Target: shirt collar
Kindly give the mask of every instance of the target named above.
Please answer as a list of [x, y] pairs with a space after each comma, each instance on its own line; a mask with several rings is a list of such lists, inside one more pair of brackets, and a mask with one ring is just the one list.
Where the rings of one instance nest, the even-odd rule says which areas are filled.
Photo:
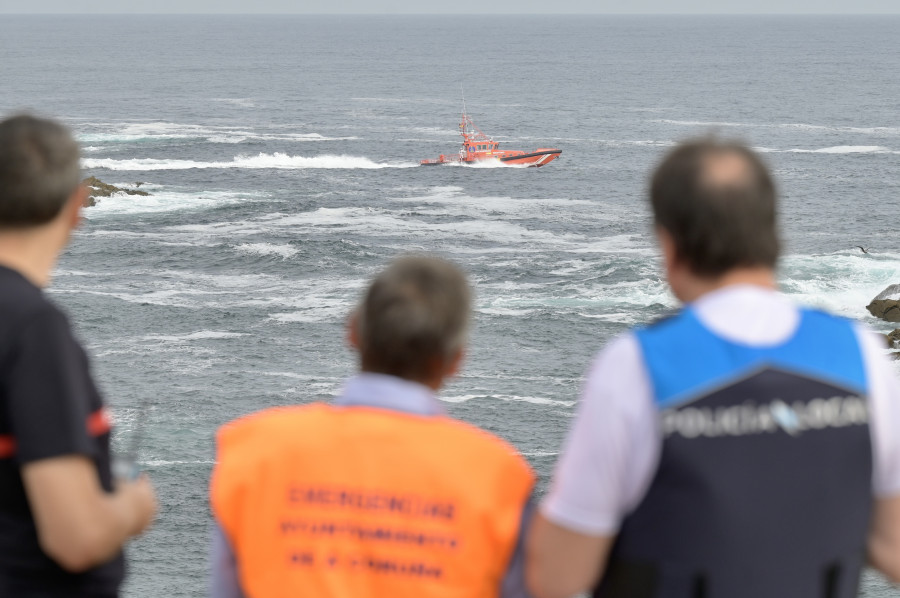
[[338, 406], [358, 406], [382, 408], [423, 416], [443, 415], [445, 412], [433, 391], [424, 385], [389, 375], [361, 372], [348, 380], [339, 396], [335, 399], [334, 404]]

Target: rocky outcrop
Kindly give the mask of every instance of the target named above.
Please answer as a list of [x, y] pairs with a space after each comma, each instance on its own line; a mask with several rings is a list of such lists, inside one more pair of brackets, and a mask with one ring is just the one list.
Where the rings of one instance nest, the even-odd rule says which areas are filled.
[[[95, 206], [97, 202], [97, 198], [105, 197], [109, 197], [116, 193], [123, 193], [128, 195], [149, 196], [150, 193], [136, 189], [124, 189], [103, 182], [94, 176], [83, 179], [82, 184], [87, 186], [90, 192], [84, 203], [85, 208]], [[144, 183], [136, 183], [135, 186], [138, 187]]]
[[898, 328], [889, 333], [885, 335], [887, 342], [888, 348], [895, 349], [900, 348], [900, 328]]
[[866, 309], [874, 316], [892, 322], [900, 322], [900, 284], [895, 284], [888, 287], [872, 300]]

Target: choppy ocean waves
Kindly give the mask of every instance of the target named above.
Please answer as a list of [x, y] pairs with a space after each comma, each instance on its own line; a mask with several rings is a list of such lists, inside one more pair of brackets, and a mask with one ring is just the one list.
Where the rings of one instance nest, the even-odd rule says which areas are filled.
[[[54, 292], [98, 295], [129, 303], [192, 309], [259, 309], [263, 318], [283, 324], [343, 321], [365, 280], [363, 276], [322, 276], [320, 272], [302, 283], [280, 273], [286, 268], [320, 262], [324, 268], [353, 272], [361, 247], [393, 254], [439, 243], [441, 251], [481, 273], [474, 278], [478, 293], [477, 312], [483, 318], [541, 318], [553, 314], [627, 325], [641, 324], [678, 305], [664, 282], [652, 235], [614, 234], [594, 235], [589, 232], [596, 227], [614, 227], [635, 217], [633, 207], [598, 206], [595, 200], [471, 195], [458, 186], [406, 187], [397, 189], [377, 206], [318, 207], [293, 213], [272, 211], [247, 219], [179, 224], [138, 231], [101, 227], [80, 233], [106, 243], [141, 242], [205, 252], [219, 260], [227, 258], [236, 270], [233, 274], [213, 274], [194, 269], [133, 272], [143, 280], [137, 287], [128, 277], [110, 280], [103, 273], [61, 271]], [[885, 287], [900, 281], [900, 254], [880, 253], [863, 254], [852, 248], [827, 254], [789, 255], [782, 260], [779, 274], [782, 288], [798, 301], [880, 325], [863, 308]], [[152, 197], [103, 198], [98, 206], [88, 210], [88, 217], [102, 224], [104, 215], [205, 209], [230, 203], [267, 201], [267, 196], [223, 192], [173, 193], [157, 186]], [[317, 255], [316, 242], [342, 241], [328, 255]], [[266, 274], [240, 272], [261, 267]]]
[[350, 169], [410, 168], [419, 166], [414, 162], [376, 162], [366, 157], [341, 155], [298, 156], [277, 152], [272, 154], [262, 153], [255, 155], [237, 155], [229, 161], [200, 161], [194, 160], [139, 158], [118, 160], [109, 158], [85, 158], [82, 162], [84, 168], [120, 171], [146, 171], [204, 169]]
[[865, 308], [871, 300], [888, 286], [900, 282], [900, 253], [887, 252], [868, 254], [862, 254], [857, 248], [827, 254], [811, 255], [788, 255], [782, 259], [779, 278], [782, 289], [800, 303], [821, 308], [862, 321], [877, 328], [892, 326], [869, 315]]
[[298, 142], [296, 143], [356, 140], [357, 136], [329, 136], [314, 132], [292, 132], [284, 129], [304, 129], [304, 125], [283, 125], [279, 127], [269, 127], [265, 130], [224, 126], [214, 126], [165, 122], [151, 122], [149, 123], [76, 123], [78, 141], [83, 145], [105, 144], [109, 145], [180, 141], [184, 142], [221, 144], [235, 144], [249, 141], [268, 142]]
[[802, 123], [749, 123], [721, 121], [678, 120], [667, 119], [653, 119], [648, 122], [687, 127], [726, 128], [753, 128], [786, 129], [798, 131], [845, 133], [868, 135], [900, 136], [900, 127], [880, 126], [867, 127], [849, 126], [822, 125]]

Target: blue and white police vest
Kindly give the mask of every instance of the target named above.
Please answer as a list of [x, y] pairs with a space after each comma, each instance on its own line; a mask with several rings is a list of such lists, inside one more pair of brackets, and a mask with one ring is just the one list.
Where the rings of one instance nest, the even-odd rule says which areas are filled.
[[678, 315], [636, 332], [654, 393], [663, 437], [660, 463], [643, 501], [624, 519], [603, 579], [594, 596], [608, 598], [849, 598], [857, 595], [872, 501], [872, 453], [868, 422], [867, 382], [861, 353], [851, 322], [816, 311], [802, 310], [798, 328], [792, 338], [777, 346], [754, 347], [723, 339], [705, 327], [689, 306]]

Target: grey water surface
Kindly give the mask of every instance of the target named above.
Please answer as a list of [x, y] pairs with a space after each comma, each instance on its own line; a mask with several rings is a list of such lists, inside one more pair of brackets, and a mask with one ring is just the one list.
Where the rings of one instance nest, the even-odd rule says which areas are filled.
[[[269, 406], [331, 399], [356, 364], [344, 341], [344, 319], [369, 277], [394, 256], [405, 251], [433, 251], [462, 263], [476, 284], [477, 305], [471, 348], [463, 374], [441, 394], [449, 413], [497, 433], [519, 448], [538, 471], [543, 494], [574, 408], [583, 375], [594, 353], [614, 336], [677, 306], [662, 280], [645, 197], [647, 171], [677, 139], [711, 133], [744, 139], [764, 153], [780, 182], [785, 253], [779, 275], [783, 289], [801, 303], [827, 308], [888, 331], [863, 309], [870, 299], [900, 278], [897, 217], [900, 212], [899, 17], [401, 17], [0, 16], [0, 116], [25, 108], [63, 119], [75, 130], [84, 148], [84, 172], [121, 186], [140, 185], [151, 197], [108, 197], [86, 212], [85, 223], [57, 268], [51, 296], [70, 313], [94, 361], [94, 371], [116, 416], [115, 446], [122, 448], [144, 426], [140, 458], [159, 490], [162, 511], [154, 528], [131, 546], [126, 597], [194, 597], [206, 594], [207, 536], [211, 522], [206, 497], [217, 426], [239, 415]], [[418, 160], [457, 150], [461, 87], [475, 123], [510, 149], [561, 148], [563, 157], [544, 168], [418, 167]], [[876, 575], [865, 576], [864, 597], [900, 596]]]

